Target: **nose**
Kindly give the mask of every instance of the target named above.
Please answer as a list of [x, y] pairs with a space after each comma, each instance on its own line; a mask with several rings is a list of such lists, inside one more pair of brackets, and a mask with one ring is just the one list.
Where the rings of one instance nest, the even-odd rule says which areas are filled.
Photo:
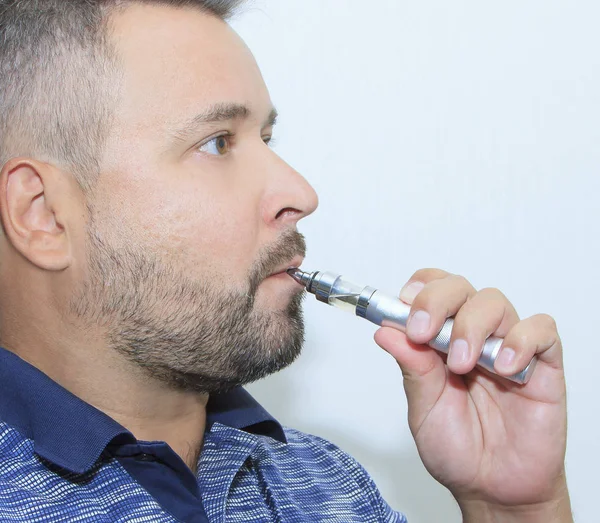
[[284, 228], [295, 226], [297, 222], [313, 213], [318, 206], [318, 195], [305, 178], [274, 153], [270, 151], [272, 156], [269, 169], [267, 186], [263, 198], [263, 219], [268, 225]]

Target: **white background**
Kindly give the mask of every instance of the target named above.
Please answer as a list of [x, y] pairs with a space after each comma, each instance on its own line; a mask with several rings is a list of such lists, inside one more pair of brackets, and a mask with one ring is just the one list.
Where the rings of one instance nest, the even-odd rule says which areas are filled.
[[[567, 470], [576, 522], [597, 522], [600, 457], [598, 312], [600, 219], [598, 206], [600, 153], [600, 4], [595, 0], [504, 0], [500, 2], [429, 0], [256, 0], [232, 23], [254, 51], [281, 116], [275, 149], [313, 184], [320, 196], [320, 210], [300, 225], [309, 245], [306, 270], [334, 270], [363, 283], [396, 293], [416, 269], [434, 266], [467, 276], [476, 287], [498, 287], [512, 300], [523, 318], [542, 311], [555, 316], [564, 342], [569, 396], [569, 432]], [[389, 504], [407, 514], [411, 523], [460, 522], [460, 515], [450, 494], [425, 473], [406, 423], [406, 405], [398, 366], [371, 341], [375, 326], [310, 299], [306, 303], [307, 344], [302, 358], [289, 369], [249, 389], [283, 423], [328, 438], [356, 457], [372, 474]]]

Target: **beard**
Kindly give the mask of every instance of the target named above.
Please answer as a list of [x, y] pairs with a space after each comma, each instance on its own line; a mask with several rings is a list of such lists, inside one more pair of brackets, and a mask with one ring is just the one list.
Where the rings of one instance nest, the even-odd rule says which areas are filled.
[[255, 306], [256, 293], [261, 282], [283, 264], [298, 255], [304, 255], [306, 247], [304, 237], [294, 230], [284, 234], [276, 244], [265, 250], [250, 270], [245, 289], [227, 289], [213, 280], [201, 281], [188, 277], [183, 271], [139, 249], [125, 248], [115, 249], [102, 239], [92, 217], [90, 221], [88, 259], [89, 275], [71, 301], [71, 311], [86, 325], [104, 328], [109, 348], [122, 355], [152, 378], [176, 390], [215, 394], [259, 380], [288, 366], [299, 356], [304, 342], [304, 326], [301, 304], [306, 292], [294, 294], [284, 310], [261, 310]]

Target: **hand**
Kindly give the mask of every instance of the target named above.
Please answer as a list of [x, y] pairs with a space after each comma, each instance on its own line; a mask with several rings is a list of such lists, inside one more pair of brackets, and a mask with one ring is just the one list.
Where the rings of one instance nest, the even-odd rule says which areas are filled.
[[[428, 471], [454, 494], [465, 514], [482, 506], [517, 512], [521, 509], [530, 513], [538, 507], [554, 506], [562, 498], [568, 507], [568, 496], [564, 474], [566, 439], [566, 396], [561, 343], [554, 320], [549, 315], [537, 315], [522, 321], [508, 299], [498, 289], [485, 289], [479, 292], [464, 278], [437, 269], [427, 269], [416, 272], [401, 292], [401, 299], [412, 306], [406, 334], [391, 328], [381, 328], [375, 335], [376, 342], [396, 359], [402, 369], [408, 402], [408, 420], [420, 455]], [[539, 360], [530, 382], [525, 386], [474, 369], [485, 339], [492, 335], [505, 338], [495, 370], [506, 377], [522, 370], [536, 353]], [[435, 338], [446, 319], [455, 316], [451, 348], [447, 358], [424, 344]], [[567, 521], [561, 518], [546, 521]]]

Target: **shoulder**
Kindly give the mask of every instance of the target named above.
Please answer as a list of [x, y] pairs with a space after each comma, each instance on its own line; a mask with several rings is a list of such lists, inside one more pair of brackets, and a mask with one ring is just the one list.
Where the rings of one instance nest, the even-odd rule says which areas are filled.
[[33, 458], [34, 452], [33, 442], [24, 436], [16, 429], [10, 426], [4, 422], [0, 421], [0, 480], [25, 461]]
[[406, 518], [401, 514], [392, 510], [384, 500], [373, 480], [365, 469], [351, 456], [333, 443], [321, 437], [302, 432], [291, 428], [283, 427], [288, 441], [287, 446], [291, 453], [302, 460], [303, 467], [310, 470], [313, 466], [315, 471], [325, 471], [331, 480], [356, 492], [360, 492], [367, 497], [370, 504], [379, 515], [381, 521], [392, 523], [407, 523]]
[[44, 493], [48, 488], [48, 483], [43, 476], [43, 468], [34, 453], [34, 446], [32, 441], [25, 437], [16, 429], [8, 425], [4, 422], [0, 422], [0, 520], [8, 522], [19, 521], [41, 521], [33, 515], [42, 508], [47, 508], [44, 504]]
[[358, 477], [361, 478], [368, 475], [361, 465], [352, 457], [333, 443], [321, 437], [299, 431], [295, 429], [284, 427], [284, 431], [287, 437], [288, 445], [293, 452], [301, 455], [312, 455], [316, 457], [325, 458], [330, 461], [336, 462], [346, 470], [354, 474], [358, 474]]
[[333, 443], [323, 438], [286, 427], [284, 428], [290, 450], [299, 457], [306, 458], [310, 457], [317, 458], [319, 463], [324, 464], [337, 465], [338, 471], [343, 474], [351, 476], [362, 487], [373, 484], [372, 480], [364, 468], [351, 456]]

